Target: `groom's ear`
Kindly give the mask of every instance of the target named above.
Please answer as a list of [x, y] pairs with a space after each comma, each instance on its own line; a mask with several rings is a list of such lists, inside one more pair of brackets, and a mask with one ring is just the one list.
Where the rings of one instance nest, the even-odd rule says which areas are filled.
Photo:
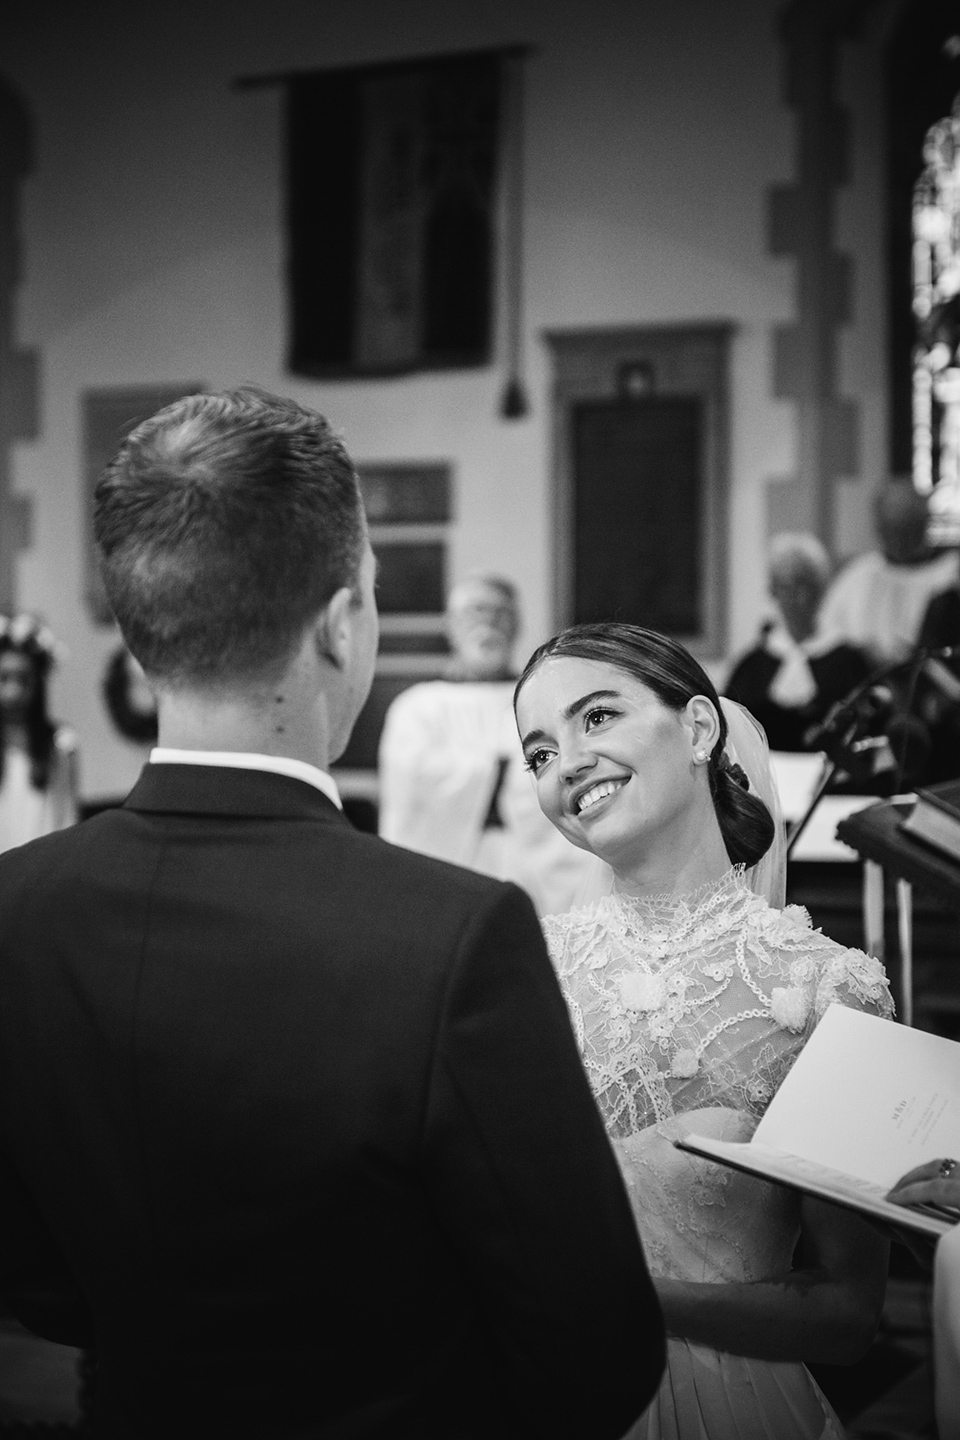
[[720, 736], [720, 723], [716, 708], [711, 700], [706, 696], [698, 695], [691, 698], [684, 710], [684, 720], [691, 736], [691, 747], [694, 751], [703, 750], [712, 751]]
[[314, 622], [314, 644], [318, 655], [338, 670], [344, 669], [350, 654], [350, 639], [349, 614], [354, 601], [353, 591], [347, 586], [336, 591]]

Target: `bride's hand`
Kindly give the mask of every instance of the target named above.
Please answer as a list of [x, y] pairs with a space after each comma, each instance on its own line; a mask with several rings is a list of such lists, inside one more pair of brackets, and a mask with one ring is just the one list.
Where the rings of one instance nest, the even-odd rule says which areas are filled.
[[[960, 1170], [952, 1160], [936, 1159], [917, 1167], [901, 1177], [886, 1198], [892, 1203], [906, 1207], [919, 1206], [934, 1207], [939, 1211], [946, 1211], [942, 1218], [960, 1221]], [[928, 1271], [932, 1268], [935, 1239], [906, 1228], [890, 1226], [888, 1232], [891, 1238], [905, 1246], [924, 1270]]]
[[956, 1212], [956, 1219], [960, 1221], [960, 1169], [956, 1161], [948, 1159], [934, 1159], [912, 1170], [898, 1180], [886, 1197], [892, 1203], [904, 1206], [930, 1205]]

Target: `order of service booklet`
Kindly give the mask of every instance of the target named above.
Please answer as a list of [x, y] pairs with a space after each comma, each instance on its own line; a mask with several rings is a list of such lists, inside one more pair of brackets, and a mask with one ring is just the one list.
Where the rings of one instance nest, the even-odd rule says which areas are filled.
[[923, 1208], [892, 1205], [884, 1197], [903, 1174], [932, 1159], [960, 1157], [960, 1043], [835, 1004], [829, 1007], [775, 1096], [749, 1142], [730, 1142], [691, 1133], [674, 1143], [680, 1148], [860, 1211], [898, 1226], [939, 1237], [958, 1221]]

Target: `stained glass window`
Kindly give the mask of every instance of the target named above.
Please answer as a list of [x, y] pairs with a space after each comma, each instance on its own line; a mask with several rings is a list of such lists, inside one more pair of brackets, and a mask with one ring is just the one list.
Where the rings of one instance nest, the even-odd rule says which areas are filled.
[[914, 191], [913, 220], [913, 306], [916, 323], [916, 340], [913, 365], [913, 480], [918, 491], [930, 495], [931, 541], [942, 544], [960, 544], [960, 94], [949, 116], [937, 122], [927, 133], [923, 151], [924, 169]]

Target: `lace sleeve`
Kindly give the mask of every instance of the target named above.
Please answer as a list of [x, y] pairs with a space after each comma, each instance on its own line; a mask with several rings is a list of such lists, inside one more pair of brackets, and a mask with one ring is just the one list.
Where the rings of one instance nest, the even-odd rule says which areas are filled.
[[845, 949], [828, 942], [831, 950], [825, 955], [816, 990], [814, 1005], [816, 1022], [820, 1020], [830, 1004], [837, 1003], [888, 1019], [893, 1019], [895, 1008], [884, 969], [878, 960], [862, 951], [854, 949]]
[[776, 934], [782, 988], [772, 991], [772, 1009], [778, 1021], [798, 1033], [803, 1031], [808, 1037], [830, 1004], [837, 1003], [886, 1018], [894, 1018], [894, 1005], [884, 969], [879, 961], [859, 949], [847, 948], [812, 928], [807, 913], [800, 906], [789, 906], [777, 915]]

